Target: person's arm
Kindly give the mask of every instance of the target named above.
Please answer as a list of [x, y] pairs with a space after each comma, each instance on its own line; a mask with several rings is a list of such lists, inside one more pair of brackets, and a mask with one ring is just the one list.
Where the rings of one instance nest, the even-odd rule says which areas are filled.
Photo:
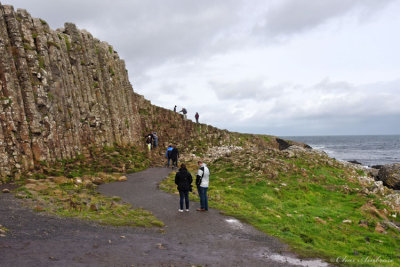
[[189, 180], [189, 184], [191, 185], [193, 181], [193, 179], [192, 175], [188, 172]]
[[200, 177], [200, 179], [203, 175], [203, 170], [200, 168], [198, 171], [196, 176]]
[[176, 173], [175, 180], [175, 184], [178, 185], [178, 181], [179, 177], [178, 179], [178, 173], [180, 172]]

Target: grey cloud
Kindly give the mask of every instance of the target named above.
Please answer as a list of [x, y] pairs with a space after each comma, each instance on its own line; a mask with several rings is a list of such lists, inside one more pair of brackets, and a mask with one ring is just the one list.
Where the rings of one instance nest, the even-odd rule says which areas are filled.
[[208, 53], [210, 46], [214, 46], [225, 32], [233, 31], [235, 24], [239, 19], [239, 9], [244, 1], [232, 0], [221, 2], [208, 0], [202, 1], [189, 1], [171, 0], [167, 2], [160, 0], [132, 1], [116, 0], [112, 1], [78, 0], [39, 1], [23, 0], [10, 0], [6, 3], [27, 9], [32, 15], [40, 17], [45, 20], [54, 28], [63, 26], [64, 22], [73, 22], [80, 28], [84, 28], [91, 32], [98, 38], [111, 44], [126, 61], [133, 62], [131, 70], [135, 73], [143, 73], [145, 69], [154, 66], [173, 60], [199, 56], [203, 53]]
[[[285, 134], [290, 133], [302, 135], [313, 134], [340, 134], [393, 133], [399, 132], [400, 124], [400, 95], [397, 93], [400, 87], [400, 80], [362, 85], [353, 85], [347, 82], [331, 82], [328, 78], [311, 86], [289, 85], [279, 85], [275, 87], [277, 91], [270, 94], [281, 94], [275, 98], [260, 98], [260, 91], [266, 89], [257, 83], [255, 88], [240, 91], [233, 88], [230, 95], [228, 88], [220, 93], [221, 106], [236, 106], [241, 108], [233, 109], [228, 109], [220, 116], [213, 118], [214, 124], [234, 130], [245, 132]], [[249, 110], [257, 110], [250, 117], [243, 120], [239, 119]], [[245, 97], [240, 93], [244, 91], [250, 93]]]
[[316, 0], [287, 0], [285, 1], [281, 1], [279, 5], [272, 6], [266, 13], [263, 23], [257, 26], [255, 30], [258, 33], [262, 32], [267, 34], [270, 37], [294, 34], [297, 33], [314, 28], [329, 21], [334, 18], [340, 17], [349, 13], [356, 11], [359, 17], [365, 17], [367, 13], [369, 16], [394, 0], [383, 0], [379, 1], [371, 0], [330, 0], [326, 1]]
[[273, 86], [268, 86], [264, 85], [263, 79], [251, 79], [253, 80], [248, 80], [236, 82], [228, 83], [212, 82], [214, 81], [209, 82], [210, 86], [216, 94], [219, 100], [241, 100], [248, 99], [261, 100], [265, 100], [278, 97], [288, 86], [284, 84]]

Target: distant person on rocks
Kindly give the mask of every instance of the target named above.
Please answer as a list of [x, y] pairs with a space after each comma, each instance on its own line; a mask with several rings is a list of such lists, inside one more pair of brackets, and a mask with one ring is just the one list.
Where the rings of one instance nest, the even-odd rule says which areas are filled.
[[153, 145], [155, 149], [158, 145], [158, 136], [156, 132], [153, 132]]
[[182, 108], [182, 110], [178, 112], [182, 112], [184, 119], [187, 119], [187, 114], [186, 116], [187, 112], [186, 108]]
[[179, 152], [177, 147], [176, 146], [175, 144], [173, 147], [173, 149], [171, 155], [172, 163], [173, 167], [177, 167], [178, 165]]
[[199, 115], [197, 111], [195, 115], [196, 123], [199, 123]]
[[175, 104], [174, 108], [174, 112], [176, 112], [177, 106]]
[[153, 133], [152, 135], [151, 133], [147, 135], [146, 138], [146, 145], [147, 145], [149, 152], [152, 148], [153, 138]]
[[188, 171], [185, 164], [182, 164], [180, 169], [179, 170], [176, 174], [175, 179], [175, 183], [179, 192], [180, 198], [180, 205], [179, 212], [183, 212], [183, 201], [185, 200], [186, 211], [189, 212], [189, 191], [192, 191], [192, 180], [193, 182], [192, 175]]
[[201, 161], [198, 161], [199, 170], [198, 171], [196, 177], [196, 184], [198, 191], [200, 199], [200, 208], [196, 210], [198, 211], [208, 211], [208, 199], [207, 192], [209, 185], [209, 180], [210, 172], [206, 164]]
[[173, 148], [172, 145], [169, 145], [166, 152], [167, 163], [167, 167], [171, 166], [170, 165], [170, 161], [172, 158], [172, 152]]

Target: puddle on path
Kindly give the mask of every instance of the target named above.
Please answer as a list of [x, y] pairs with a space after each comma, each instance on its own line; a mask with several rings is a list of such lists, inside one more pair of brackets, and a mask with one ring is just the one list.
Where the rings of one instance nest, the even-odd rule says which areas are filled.
[[243, 225], [239, 220], [235, 219], [226, 219], [225, 221], [230, 224], [233, 228], [238, 229], [243, 229], [244, 227]]
[[300, 266], [315, 267], [325, 267], [330, 265], [320, 260], [304, 260], [298, 259], [288, 256], [278, 254], [274, 254], [268, 255], [269, 254], [263, 256], [274, 261], [283, 263], [287, 263]]

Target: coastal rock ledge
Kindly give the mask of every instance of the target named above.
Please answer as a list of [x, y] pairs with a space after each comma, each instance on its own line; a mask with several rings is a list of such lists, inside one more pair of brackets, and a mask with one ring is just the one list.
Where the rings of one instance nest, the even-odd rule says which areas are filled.
[[396, 190], [400, 190], [400, 163], [396, 163], [394, 164], [390, 164], [382, 166], [382, 167], [379, 171], [378, 175], [378, 179], [382, 181], [384, 185], [388, 187]]

